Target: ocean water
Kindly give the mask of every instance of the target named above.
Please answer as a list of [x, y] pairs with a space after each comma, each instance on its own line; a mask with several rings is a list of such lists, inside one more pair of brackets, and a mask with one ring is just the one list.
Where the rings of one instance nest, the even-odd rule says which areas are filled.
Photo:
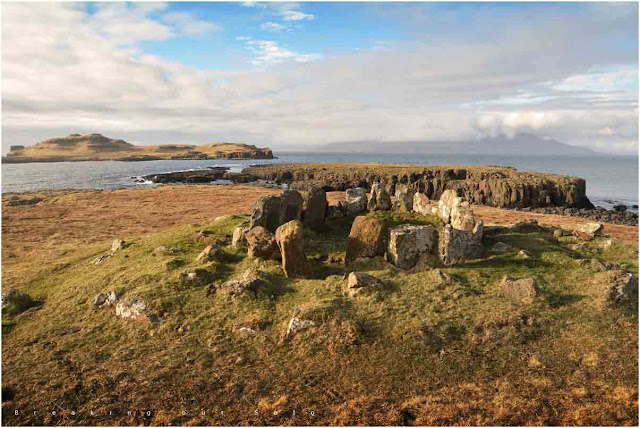
[[234, 171], [240, 171], [247, 166], [255, 164], [325, 162], [373, 162], [430, 165], [495, 165], [512, 166], [521, 171], [547, 172], [581, 177], [587, 181], [587, 195], [594, 204], [609, 208], [618, 203], [624, 203], [630, 207], [638, 204], [638, 158], [629, 156], [610, 156], [576, 157], [467, 155], [348, 153], [277, 152], [278, 159], [268, 160], [170, 160], [131, 162], [102, 161], [13, 164], [2, 164], [2, 192], [21, 192], [54, 189], [110, 189], [152, 186], [152, 183], [137, 183], [136, 178], [151, 174], [203, 168], [211, 166], [228, 166]]

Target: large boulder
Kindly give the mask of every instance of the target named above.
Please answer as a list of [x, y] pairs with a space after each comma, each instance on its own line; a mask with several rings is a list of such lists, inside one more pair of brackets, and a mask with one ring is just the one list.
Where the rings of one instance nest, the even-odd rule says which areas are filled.
[[304, 226], [314, 230], [323, 230], [325, 227], [325, 216], [326, 218], [328, 204], [325, 190], [318, 187], [314, 187], [307, 192], [305, 196]]
[[403, 213], [410, 212], [413, 210], [413, 199], [415, 194], [416, 194], [415, 190], [406, 185], [397, 185], [396, 188], [394, 202], [393, 207], [395, 211]]
[[255, 203], [253, 212], [251, 216], [249, 229], [253, 229], [258, 226], [260, 226], [273, 233], [283, 222], [284, 215], [281, 196], [262, 196]]
[[442, 219], [443, 223], [448, 224], [450, 223], [452, 213], [457, 207], [460, 203], [462, 199], [458, 197], [456, 191], [450, 189], [444, 191], [440, 197], [438, 204], [438, 216]]
[[257, 226], [246, 232], [245, 236], [248, 246], [248, 255], [251, 257], [257, 257], [265, 259], [270, 259], [275, 257], [278, 253], [278, 247], [274, 235], [265, 228], [261, 226]]
[[464, 201], [461, 197], [458, 197], [456, 191], [451, 189], [444, 191], [438, 203], [438, 208], [437, 212], [439, 216], [445, 224], [451, 224], [454, 229], [463, 230], [473, 230], [476, 224], [471, 207], [468, 202]]
[[422, 193], [415, 193], [413, 197], [413, 202], [412, 207], [413, 211], [417, 212], [423, 215], [433, 215], [434, 213], [432, 209], [434, 208], [429, 198], [426, 194]]
[[483, 248], [481, 243], [483, 231], [483, 224], [480, 220], [473, 230], [459, 230], [454, 228], [449, 224], [445, 225], [440, 233], [438, 254], [442, 262], [447, 266], [454, 264], [464, 259], [478, 257], [483, 253]]
[[307, 273], [307, 263], [304, 251], [303, 226], [299, 220], [293, 220], [282, 225], [276, 230], [275, 239], [280, 250], [282, 261], [282, 267], [284, 272], [287, 277], [302, 276]]
[[348, 239], [346, 254], [346, 263], [349, 264], [354, 260], [361, 257], [373, 257], [384, 254], [384, 237], [386, 233], [386, 223], [372, 217], [362, 216], [357, 216], [354, 221]]
[[540, 291], [534, 278], [530, 277], [527, 278], [517, 279], [505, 276], [502, 281], [502, 294], [506, 297], [513, 300], [525, 300], [532, 299], [540, 295]]
[[391, 197], [386, 187], [382, 185], [377, 181], [372, 187], [371, 193], [368, 202], [367, 208], [370, 210], [389, 210], [392, 208], [392, 204]]
[[424, 226], [410, 225], [401, 225], [390, 230], [387, 254], [388, 261], [401, 269], [409, 269], [415, 266], [421, 254], [432, 253], [437, 246], [437, 232], [434, 226], [428, 225]]
[[358, 188], [346, 189], [346, 200], [344, 204], [343, 204], [348, 214], [358, 214], [362, 212], [366, 211], [368, 202], [366, 189], [359, 187]]
[[153, 313], [146, 303], [135, 298], [126, 298], [117, 302], [115, 313], [117, 317], [127, 320], [148, 324], [156, 324], [159, 322], [159, 318], [155, 315]]

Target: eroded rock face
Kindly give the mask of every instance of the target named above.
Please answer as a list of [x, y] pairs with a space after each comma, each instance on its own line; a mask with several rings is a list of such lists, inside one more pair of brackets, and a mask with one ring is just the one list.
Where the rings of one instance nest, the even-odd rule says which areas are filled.
[[246, 243], [246, 234], [249, 230], [250, 229], [246, 226], [238, 226], [234, 231], [232, 237], [232, 246], [236, 248], [243, 247]]
[[348, 214], [352, 215], [361, 213], [367, 210], [367, 204], [368, 202], [366, 189], [359, 187], [358, 188], [346, 189], [346, 200], [344, 204], [344, 207]]
[[401, 225], [390, 230], [387, 254], [388, 261], [401, 269], [409, 269], [415, 266], [421, 254], [433, 252], [437, 246], [437, 232], [434, 226], [428, 225], [424, 226], [410, 225]]
[[398, 183], [406, 184], [434, 200], [438, 200], [445, 190], [455, 188], [464, 199], [472, 204], [480, 204], [498, 207], [533, 207], [566, 206], [594, 208], [586, 197], [586, 181], [579, 178], [549, 174], [544, 175], [521, 172], [509, 167], [461, 168], [439, 167], [412, 167], [388, 169], [382, 169], [369, 166], [347, 167], [316, 167], [305, 164], [290, 165], [265, 165], [250, 167], [246, 172], [259, 178], [280, 183], [287, 183], [302, 191], [314, 186], [323, 187], [327, 190], [342, 191], [349, 188], [361, 186], [365, 183], [370, 186], [377, 182], [387, 185]]
[[159, 319], [144, 302], [135, 298], [125, 298], [117, 303], [115, 312], [116, 316], [126, 320], [149, 324], [156, 324], [160, 321]]
[[396, 185], [395, 197], [393, 207], [395, 211], [403, 213], [410, 212], [413, 210], [413, 199], [415, 194], [416, 194], [415, 190], [406, 185]]
[[413, 199], [413, 211], [417, 212], [423, 215], [432, 215], [433, 213], [432, 208], [434, 207], [431, 202], [427, 195], [423, 193], [415, 193]]
[[115, 292], [102, 292], [97, 295], [93, 301], [93, 306], [97, 308], [112, 307], [118, 302], [118, 298]]
[[383, 222], [374, 218], [365, 216], [358, 216], [355, 219], [349, 234], [345, 260], [347, 264], [360, 257], [373, 257], [384, 254], [384, 237], [386, 233], [386, 224]]
[[323, 230], [325, 227], [325, 216], [326, 218], [328, 204], [325, 191], [321, 188], [313, 187], [306, 195], [304, 217], [304, 226], [314, 230]]
[[540, 295], [540, 291], [536, 284], [536, 280], [532, 277], [517, 279], [505, 276], [502, 281], [502, 294], [506, 297], [513, 300], [523, 300], [532, 299]]
[[262, 226], [257, 226], [246, 232], [245, 236], [248, 246], [248, 253], [249, 257], [257, 257], [265, 259], [272, 259], [278, 252], [278, 247], [275, 240], [275, 236]]
[[296, 219], [282, 225], [276, 230], [275, 239], [280, 250], [282, 261], [282, 267], [284, 272], [287, 277], [304, 276], [307, 272], [308, 267], [304, 251], [303, 226], [301, 222]]
[[438, 253], [441, 260], [447, 267], [464, 259], [479, 257], [483, 252], [483, 248], [481, 244], [483, 229], [483, 224], [480, 220], [473, 230], [459, 230], [454, 228], [449, 224], [445, 225], [440, 233]]

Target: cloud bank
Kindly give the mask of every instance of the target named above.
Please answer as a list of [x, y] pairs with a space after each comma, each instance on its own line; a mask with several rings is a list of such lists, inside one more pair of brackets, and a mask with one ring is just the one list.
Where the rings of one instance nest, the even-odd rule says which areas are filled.
[[[138, 43], [194, 36], [223, 30], [221, 24], [202, 20], [190, 13], [169, 11], [166, 4], [100, 4], [93, 13], [76, 3], [6, 3], [2, 3], [2, 51], [3, 151], [11, 144], [31, 145], [44, 138], [72, 133], [96, 132], [142, 144], [191, 143], [226, 140], [268, 145], [274, 148], [367, 140], [387, 142], [461, 140], [529, 132], [606, 152], [637, 153], [638, 130], [637, 45], [612, 49], [611, 41], [620, 33], [637, 35], [637, 5], [593, 5], [571, 20], [555, 20], [540, 16], [513, 16], [511, 20], [465, 36], [417, 37], [413, 40], [394, 44], [392, 48], [362, 50], [340, 55], [298, 52], [271, 40], [256, 40], [238, 35], [255, 68], [240, 70], [202, 70], [145, 53]], [[294, 4], [276, 7], [281, 22], [321, 20]]]

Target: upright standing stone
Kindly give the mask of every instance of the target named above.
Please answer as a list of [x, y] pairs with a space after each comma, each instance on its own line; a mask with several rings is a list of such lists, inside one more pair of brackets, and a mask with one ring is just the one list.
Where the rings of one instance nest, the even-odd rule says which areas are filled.
[[368, 202], [367, 197], [367, 193], [364, 188], [358, 187], [359, 188], [349, 189], [346, 190], [346, 201], [344, 205], [346, 209], [349, 214], [358, 214], [362, 212], [366, 211]]
[[413, 209], [413, 199], [415, 194], [415, 190], [406, 185], [397, 185], [396, 188], [394, 205], [393, 206], [394, 210], [402, 213], [411, 212]]
[[431, 202], [427, 195], [422, 193], [415, 193], [413, 200], [413, 211], [417, 212], [423, 215], [432, 215], [432, 205], [429, 203]]
[[402, 269], [409, 269], [415, 266], [421, 254], [430, 253], [434, 253], [437, 246], [437, 232], [434, 226], [428, 225], [424, 226], [410, 225], [401, 225], [390, 230], [387, 254], [389, 262]]
[[384, 254], [384, 237], [386, 233], [386, 224], [383, 222], [372, 217], [363, 216], [359, 216], [355, 218], [348, 238], [348, 242], [346, 254], [346, 263], [348, 264], [357, 258], [362, 257], [373, 257]]
[[327, 211], [328, 204], [325, 191], [322, 188], [314, 187], [306, 195], [304, 218], [304, 226], [314, 230], [323, 230], [325, 227], [325, 218]]
[[253, 212], [251, 216], [249, 229], [252, 229], [257, 226], [261, 226], [273, 233], [283, 222], [283, 216], [281, 196], [271, 196], [262, 196], [256, 201]]
[[283, 224], [293, 220], [300, 220], [301, 218], [303, 203], [303, 199], [301, 194], [296, 190], [287, 190], [280, 196], [282, 203], [282, 209], [283, 215], [281, 224]]
[[391, 198], [388, 192], [385, 187], [378, 182], [376, 182], [372, 187], [371, 194], [368, 203], [367, 208], [370, 210], [390, 210], [392, 206]]
[[304, 251], [303, 226], [301, 222], [296, 219], [282, 225], [276, 230], [275, 239], [280, 250], [282, 259], [282, 267], [284, 272], [287, 277], [304, 276], [307, 271], [307, 263]]

